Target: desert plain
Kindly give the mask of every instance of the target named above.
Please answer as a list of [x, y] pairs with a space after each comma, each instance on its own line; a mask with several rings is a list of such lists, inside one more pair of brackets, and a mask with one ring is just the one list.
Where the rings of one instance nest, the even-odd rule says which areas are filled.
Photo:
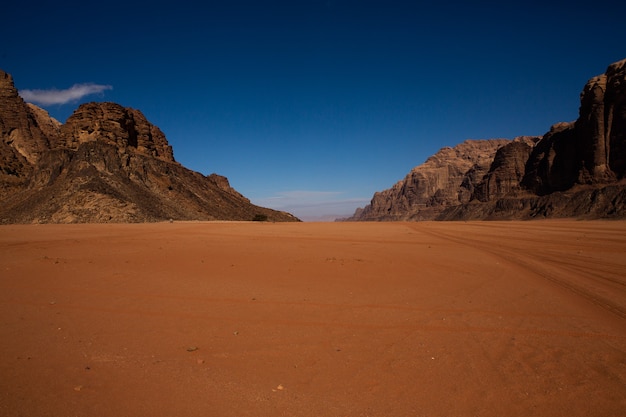
[[626, 221], [548, 220], [525, 222], [315, 223], [199, 222], [136, 224], [10, 225], [0, 226], [0, 416], [46, 416], [184, 416], [616, 416], [626, 415]]

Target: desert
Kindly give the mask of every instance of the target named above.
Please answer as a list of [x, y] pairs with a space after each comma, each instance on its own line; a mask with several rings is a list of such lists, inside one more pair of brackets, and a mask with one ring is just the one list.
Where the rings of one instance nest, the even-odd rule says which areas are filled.
[[89, 4], [47, 6], [13, 1], [3, 7], [0, 88], [0, 417], [261, 417], [626, 416], [626, 59], [623, 54], [623, 2], [591, 10], [586, 4], [553, 5], [517, 3], [318, 1], [242, 2]]
[[218, 222], [193, 221], [127, 224], [50, 224], [6, 225], [0, 226], [0, 415], [5, 416], [451, 416], [621, 416], [626, 408], [626, 221], [537, 220], [530, 222], [351, 222], [329, 223]]

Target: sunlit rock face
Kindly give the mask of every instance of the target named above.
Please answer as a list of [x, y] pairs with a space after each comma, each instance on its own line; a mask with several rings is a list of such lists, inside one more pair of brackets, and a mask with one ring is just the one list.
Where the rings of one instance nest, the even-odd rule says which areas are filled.
[[82, 143], [93, 141], [97, 141], [115, 146], [121, 150], [131, 149], [135, 152], [170, 162], [174, 162], [173, 152], [163, 133], [159, 128], [148, 122], [144, 115], [138, 110], [123, 107], [115, 103], [88, 103], [82, 105], [75, 111], [61, 128], [61, 134], [59, 138], [59, 146], [75, 149]]
[[416, 167], [402, 180], [398, 182], [390, 189], [376, 193], [372, 199], [371, 203], [353, 216], [352, 220], [366, 221], [375, 220], [424, 220], [433, 219], [443, 212], [446, 208], [470, 201], [473, 191], [489, 168], [498, 149], [511, 142], [501, 138], [500, 140], [468, 140], [452, 148], [447, 147], [440, 150], [423, 164]]
[[149, 122], [140, 111], [112, 103], [89, 103], [81, 105], [63, 125], [49, 116], [47, 112], [21, 99], [9, 74], [0, 70], [0, 223], [15, 223], [136, 222], [172, 220], [243, 220], [298, 221], [295, 217], [287, 213], [256, 206], [230, 186], [227, 178], [214, 174], [206, 176], [188, 169], [175, 161], [172, 148], [161, 130]]
[[23, 101], [14, 85], [12, 76], [1, 70], [0, 72], [0, 198], [13, 193], [27, 183], [30, 176], [42, 153], [46, 152], [50, 146], [50, 139], [58, 135], [60, 123], [52, 118], [43, 110], [33, 105], [29, 105]]
[[579, 117], [575, 122], [556, 123], [543, 137], [519, 137], [512, 141], [493, 140], [481, 141], [467, 141], [453, 148], [444, 148], [423, 164], [415, 168], [402, 180], [389, 189], [375, 194], [369, 206], [358, 209], [349, 220], [418, 220], [527, 219], [553, 217], [603, 218], [626, 218], [626, 59], [610, 65], [604, 74], [591, 78], [585, 85], [581, 94]]

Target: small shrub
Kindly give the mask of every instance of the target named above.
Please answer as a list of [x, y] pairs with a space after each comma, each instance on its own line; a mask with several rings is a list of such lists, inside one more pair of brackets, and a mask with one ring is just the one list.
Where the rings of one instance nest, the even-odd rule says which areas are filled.
[[268, 216], [264, 214], [256, 214], [253, 219], [253, 221], [258, 221], [263, 222], [268, 221]]

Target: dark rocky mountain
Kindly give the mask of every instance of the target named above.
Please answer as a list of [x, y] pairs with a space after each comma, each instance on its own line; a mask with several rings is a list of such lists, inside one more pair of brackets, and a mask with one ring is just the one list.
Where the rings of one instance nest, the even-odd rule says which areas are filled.
[[299, 221], [291, 214], [256, 206], [230, 186], [227, 178], [214, 174], [206, 176], [188, 169], [175, 161], [172, 149], [161, 130], [149, 122], [140, 111], [123, 107], [114, 103], [90, 103], [81, 105], [63, 125], [51, 117], [44, 110], [25, 102], [20, 98], [10, 75], [0, 70], [0, 223], [13, 223], [140, 222], [169, 220], [248, 220]]
[[592, 219], [599, 218], [626, 218], [626, 59], [610, 65], [605, 74], [591, 78], [583, 88], [578, 120], [570, 123], [556, 123], [543, 137], [519, 137], [512, 141], [500, 140], [467, 141], [453, 148], [445, 148], [409, 173], [406, 178], [387, 190], [376, 193], [368, 206], [358, 209], [348, 220], [354, 221], [383, 220], [443, 220], [552, 218], [567, 217]]

